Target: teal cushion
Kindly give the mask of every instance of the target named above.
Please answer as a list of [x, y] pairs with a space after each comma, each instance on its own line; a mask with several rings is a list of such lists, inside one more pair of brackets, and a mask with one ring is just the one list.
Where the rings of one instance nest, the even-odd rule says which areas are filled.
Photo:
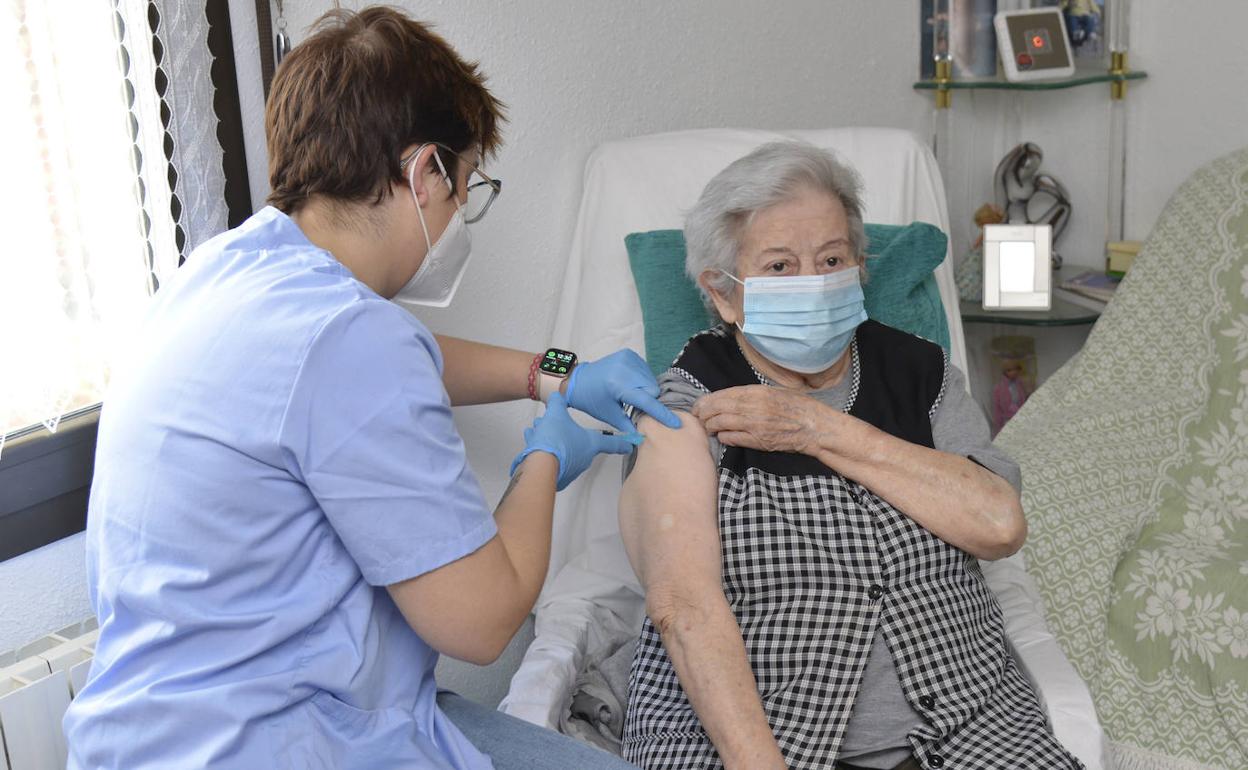
[[[948, 324], [933, 273], [946, 256], [947, 237], [939, 228], [921, 221], [904, 226], [866, 224], [869, 281], [864, 285], [866, 312], [876, 321], [935, 342], [948, 351], [950, 344]], [[682, 230], [659, 230], [626, 235], [625, 243], [642, 310], [647, 362], [656, 375], [666, 370], [689, 338], [712, 324], [695, 284], [684, 273], [686, 253]]]

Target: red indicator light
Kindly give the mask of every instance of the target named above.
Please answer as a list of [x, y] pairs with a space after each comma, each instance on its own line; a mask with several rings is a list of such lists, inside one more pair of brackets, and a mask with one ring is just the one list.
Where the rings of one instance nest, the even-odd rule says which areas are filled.
[[1033, 47], [1038, 48], [1044, 48], [1044, 40], [1042, 36], [1037, 35], [1032, 37], [1032, 41]]

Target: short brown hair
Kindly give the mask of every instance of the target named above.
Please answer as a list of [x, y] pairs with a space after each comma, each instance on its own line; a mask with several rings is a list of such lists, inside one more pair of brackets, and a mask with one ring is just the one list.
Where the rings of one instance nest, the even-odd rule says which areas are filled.
[[[505, 108], [488, 90], [475, 62], [466, 62], [431, 28], [390, 7], [371, 7], [355, 12], [337, 9], [322, 15], [313, 26], [314, 34], [287, 54], [274, 76], [266, 109], [266, 130], [271, 191], [267, 201], [285, 213], [294, 213], [311, 195], [323, 195], [340, 202], [383, 201], [393, 183], [404, 183], [399, 153], [413, 143], [440, 142], [459, 153], [478, 145], [484, 155], [492, 154], [498, 147]], [[441, 155], [450, 174], [457, 166], [457, 158]]]

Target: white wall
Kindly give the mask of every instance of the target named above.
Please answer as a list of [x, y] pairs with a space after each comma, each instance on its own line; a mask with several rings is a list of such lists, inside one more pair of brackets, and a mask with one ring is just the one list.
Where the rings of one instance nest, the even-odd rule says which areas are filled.
[[1248, 64], [1243, 55], [1243, 34], [1248, 28], [1248, 4], [1240, 0], [1207, 0], [1182, 4], [1137, 0], [1133, 5], [1132, 62], [1149, 73], [1149, 81], [1132, 89], [1128, 145], [1127, 231], [1143, 239], [1174, 190], [1192, 171], [1209, 161], [1248, 145]]
[[[399, 2], [414, 16], [431, 22], [466, 58], [480, 60], [492, 90], [509, 105], [504, 148], [488, 169], [504, 181], [504, 192], [485, 220], [472, 227], [474, 258], [452, 307], [418, 314], [433, 330], [536, 351], [560, 342], [549, 337], [580, 196], [582, 167], [593, 147], [608, 139], [693, 127], [728, 126], [789, 128], [867, 124], [915, 128], [925, 125], [929, 102], [911, 91], [916, 65], [917, 11], [909, 3], [808, 0], [787, 3], [702, 1], [681, 3], [545, 0], [506, 4], [484, 0], [450, 0], [446, 2]], [[457, 421], [489, 500], [501, 496], [511, 458], [522, 446], [521, 429], [533, 413], [528, 404], [458, 409]], [[308, 25], [332, 2], [286, 3], [289, 27], [299, 41]], [[252, 175], [263, 173], [260, 153], [247, 148]], [[904, 56], [878, 41], [899, 36]]]
[[[1238, 0], [1208, 0], [1184, 5], [1180, 15], [1172, 3], [1138, 0], [1132, 4], [1130, 66], [1148, 72], [1148, 80], [1130, 83], [1125, 104], [1127, 122], [1126, 137], [1125, 238], [1144, 239], [1170, 195], [1190, 173], [1208, 161], [1248, 144], [1248, 65], [1238, 53], [1240, 31], [1248, 27], [1248, 4]], [[942, 163], [950, 196], [955, 252], [958, 259], [977, 232], [970, 218], [976, 206], [991, 199], [991, 176], [1000, 157], [1019, 141], [1034, 141], [1045, 151], [1042, 170], [1052, 174], [1067, 187], [1075, 208], [1070, 226], [1057, 245], [1068, 263], [1102, 268], [1106, 223], [1110, 138], [1108, 84], [1045, 92], [955, 91], [952, 115], [951, 163]]]
[[[928, 103], [909, 89], [916, 67], [917, 13], [908, 3], [807, 0], [779, 5], [762, 2], [611, 2], [604, 0], [501, 3], [484, 0], [399, 3], [415, 16], [431, 22], [466, 57], [480, 60], [494, 90], [510, 107], [505, 146], [490, 170], [505, 181], [505, 192], [484, 221], [473, 227], [474, 259], [452, 308], [421, 315], [434, 330], [535, 350], [560, 342], [548, 338], [579, 199], [581, 169], [592, 147], [607, 139], [674, 129], [709, 126], [806, 127], [859, 124], [921, 126]], [[81, 580], [82, 545], [78, 536], [0, 565], [0, 651], [90, 614]], [[456, 419], [489, 500], [497, 500], [505, 486], [507, 466], [522, 444], [521, 429], [533, 414], [528, 404], [460, 409]], [[254, 7], [248, 0], [230, 0], [253, 203], [259, 208], [268, 192]], [[332, 2], [285, 3], [290, 31], [298, 42], [310, 22]], [[904, 40], [902, 57], [878, 42], [896, 34]]]
[[[480, 60], [494, 91], [510, 105], [506, 145], [491, 170], [505, 180], [505, 192], [487, 219], [474, 227], [474, 260], [453, 307], [420, 315], [434, 330], [535, 350], [561, 341], [548, 339], [580, 193], [580, 173], [586, 156], [598, 142], [618, 137], [704, 126], [790, 127], [881, 125], [906, 127], [927, 137], [931, 129], [930, 96], [913, 92], [918, 38], [917, 3], [808, 0], [780, 3], [703, 0], [682, 3], [545, 0], [515, 4], [467, 0], [413, 3], [399, 4], [436, 27], [464, 56]], [[1197, 166], [1248, 141], [1248, 66], [1233, 58], [1239, 30], [1248, 28], [1248, 4], [1235, 0], [1204, 0], [1201, 12], [1178, 24], [1168, 3], [1135, 2], [1132, 23], [1132, 66], [1148, 70], [1151, 79], [1131, 86], [1127, 104], [1127, 237], [1143, 238], [1173, 189]], [[1011, 98], [997, 93], [958, 93], [954, 122], [962, 155], [950, 174], [987, 181], [999, 157], [1018, 140], [1035, 140], [1046, 150], [1046, 168], [1068, 186], [1077, 208], [1063, 248], [1070, 263], [1099, 266], [1105, 233], [1109, 135], [1107, 85]], [[532, 413], [525, 405], [460, 409], [457, 420], [489, 499], [502, 492], [508, 460], [520, 446], [519, 427]], [[296, 42], [330, 0], [287, 6]], [[963, 246], [973, 233], [968, 214], [985, 198], [950, 203], [964, 221], [954, 243]], [[253, 190], [265, 175], [262, 150], [248, 146]], [[248, 139], [262, 137], [262, 117], [257, 110]]]
[[[416, 17], [429, 20], [467, 57], [480, 59], [495, 92], [510, 105], [505, 148], [489, 169], [505, 181], [505, 193], [485, 220], [473, 228], [475, 258], [453, 307], [421, 316], [435, 330], [535, 350], [561, 341], [548, 339], [580, 193], [580, 173], [589, 151], [603, 140], [668, 130], [712, 126], [792, 128], [846, 125], [893, 125], [928, 133], [930, 97], [910, 90], [917, 70], [917, 3], [850, 0], [635, 2], [533, 0], [517, 4], [478, 0], [400, 2]], [[1150, 71], [1147, 83], [1131, 86], [1127, 234], [1141, 238], [1176, 185], [1203, 162], [1248, 142], [1248, 68], [1232, 56], [1248, 23], [1248, 4], [1235, 0], [1206, 0], [1177, 18], [1174, 3], [1134, 2], [1132, 63]], [[0, 651], [88, 615], [80, 535], [0, 565]], [[1104, 165], [1097, 153], [1106, 140], [1104, 92], [1090, 88], [1028, 101], [1026, 125], [1035, 126], [1055, 172], [1073, 189], [1078, 207], [1103, 215]], [[456, 418], [489, 500], [502, 494], [508, 462], [521, 445], [520, 430], [533, 412], [524, 404], [461, 409]], [[231, 0], [253, 201], [258, 208], [267, 192], [254, 8], [248, 0]], [[986, 156], [953, 173], [990, 173], [998, 155], [994, 118], [978, 114], [993, 97], [978, 97], [975, 122], [966, 138]], [[309, 22], [331, 2], [285, 3], [296, 42]], [[1104, 222], [1075, 225], [1093, 252]]]

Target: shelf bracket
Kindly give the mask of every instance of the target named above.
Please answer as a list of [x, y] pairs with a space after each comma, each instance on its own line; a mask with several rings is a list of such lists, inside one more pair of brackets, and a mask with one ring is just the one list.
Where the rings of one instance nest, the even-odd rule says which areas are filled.
[[949, 86], [952, 82], [952, 61], [948, 59], [936, 59], [935, 64], [935, 73], [934, 81], [938, 90], [935, 96], [935, 105], [937, 109], [947, 109], [951, 106], [952, 94]]
[[1116, 101], [1125, 99], [1128, 83], [1126, 77], [1128, 73], [1127, 56], [1127, 51], [1112, 51], [1109, 74], [1115, 78], [1111, 82], [1111, 99]]

